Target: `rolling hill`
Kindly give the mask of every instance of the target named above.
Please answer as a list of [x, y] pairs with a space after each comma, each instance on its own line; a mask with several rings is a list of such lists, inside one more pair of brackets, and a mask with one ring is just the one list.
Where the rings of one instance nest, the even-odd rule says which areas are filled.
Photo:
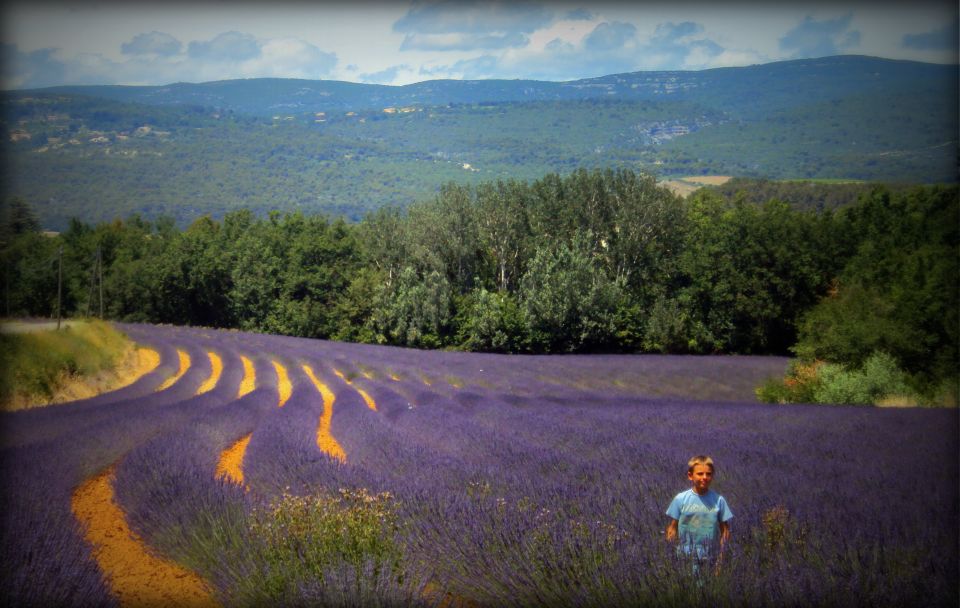
[[843, 56], [690, 72], [640, 72], [567, 82], [513, 81], [430, 81], [399, 87], [328, 81], [257, 79], [152, 87], [80, 86], [5, 92], [2, 96], [3, 181], [7, 196], [20, 196], [35, 208], [46, 228], [62, 229], [73, 216], [92, 222], [137, 213], [149, 218], [167, 214], [183, 225], [208, 212], [217, 218], [230, 209], [247, 207], [262, 215], [272, 209], [324, 212], [354, 219], [383, 204], [403, 205], [432, 195], [443, 182], [534, 178], [549, 172], [567, 173], [577, 167], [627, 167], [664, 176], [717, 174], [774, 179], [851, 179], [894, 182], [952, 182], [957, 180], [957, 67], [854, 56]]

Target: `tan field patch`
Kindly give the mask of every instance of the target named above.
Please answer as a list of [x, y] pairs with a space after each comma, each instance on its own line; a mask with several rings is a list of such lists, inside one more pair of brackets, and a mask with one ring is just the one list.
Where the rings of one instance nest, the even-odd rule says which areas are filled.
[[676, 194], [685, 197], [689, 195], [703, 186], [712, 185], [721, 185], [733, 178], [730, 176], [689, 176], [660, 182], [660, 185], [666, 187]]
[[704, 185], [722, 185], [731, 180], [733, 176], [715, 176], [706, 175], [702, 176], [693, 176], [681, 178], [680, 179], [687, 182]]
[[897, 395], [892, 395], [882, 399], [875, 404], [879, 407], [894, 407], [898, 408], [909, 407], [917, 407], [918, 405], [915, 399], [907, 396]]
[[93, 555], [105, 576], [112, 591], [123, 607], [169, 606], [218, 606], [210, 588], [195, 574], [172, 562], [158, 558], [149, 551], [142, 541], [128, 526], [124, 514], [114, 499], [112, 469], [87, 481], [78, 488], [72, 498], [72, 511], [83, 527], [86, 541], [93, 546]]

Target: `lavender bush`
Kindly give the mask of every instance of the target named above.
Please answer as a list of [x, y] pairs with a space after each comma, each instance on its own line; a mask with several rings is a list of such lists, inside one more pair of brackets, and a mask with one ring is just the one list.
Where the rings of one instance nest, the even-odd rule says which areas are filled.
[[[109, 604], [113, 601], [69, 509], [70, 494], [85, 478], [116, 465], [115, 492], [131, 526], [159, 553], [194, 570], [210, 582], [224, 605], [433, 605], [452, 600], [493, 606], [720, 605], [955, 605], [958, 589], [958, 410], [763, 405], [754, 401], [752, 388], [766, 377], [784, 374], [786, 360], [753, 357], [521, 356], [431, 352], [209, 330], [124, 325], [131, 337], [159, 349], [165, 369], [143, 379], [123, 396], [106, 396], [43, 411], [5, 415], [3, 422], [3, 597], [7, 604]], [[734, 509], [733, 534], [718, 572], [696, 577], [663, 539], [664, 510], [674, 494], [686, 488], [685, 462], [694, 453], [710, 453], [718, 464], [717, 488]], [[317, 427], [325, 406], [303, 365], [335, 394], [330, 432], [347, 455], [343, 463], [318, 448]], [[245, 488], [213, 475], [220, 452], [252, 432], [243, 462]], [[197, 367], [167, 391], [151, 392], [176, 363], [175, 348], [188, 349]], [[224, 374], [213, 392], [193, 396], [209, 372], [204, 352], [217, 351], [224, 359]], [[237, 400], [240, 354], [256, 361], [257, 390]], [[274, 360], [285, 365], [294, 391], [283, 407], [278, 407]]]

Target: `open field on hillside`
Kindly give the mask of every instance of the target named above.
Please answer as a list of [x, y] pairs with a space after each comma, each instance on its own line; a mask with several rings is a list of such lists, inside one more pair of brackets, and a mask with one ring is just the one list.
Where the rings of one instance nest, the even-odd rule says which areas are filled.
[[706, 175], [697, 176], [679, 177], [661, 182], [662, 185], [668, 188], [674, 193], [685, 197], [697, 190], [701, 187], [710, 185], [717, 186], [725, 184], [733, 178], [730, 176]]
[[[768, 376], [783, 375], [787, 360], [767, 357], [513, 356], [424, 351], [200, 329], [121, 324], [128, 336], [157, 352], [161, 364], [128, 387], [78, 402], [2, 415], [0, 442], [2, 496], [0, 550], [5, 605], [137, 605], [191, 603], [195, 605], [823, 605], [951, 605], [957, 597], [957, 410], [763, 405], [752, 400], [753, 387]], [[717, 489], [732, 505], [734, 534], [718, 572], [696, 577], [662, 538], [670, 497], [687, 487], [684, 463], [695, 453], [710, 453], [718, 463]]]

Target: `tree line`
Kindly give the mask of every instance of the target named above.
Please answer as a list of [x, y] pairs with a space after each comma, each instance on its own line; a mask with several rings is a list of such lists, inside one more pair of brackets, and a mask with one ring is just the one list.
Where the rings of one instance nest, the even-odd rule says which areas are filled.
[[401, 208], [383, 206], [356, 223], [296, 212], [256, 217], [250, 210], [229, 211], [220, 222], [205, 215], [180, 231], [171, 219], [146, 220], [137, 216], [91, 226], [75, 219], [58, 237], [42, 236], [28, 204], [18, 199], [4, 200], [1, 235], [6, 315], [50, 316], [56, 308], [58, 247], [63, 246], [63, 308], [70, 314], [99, 310], [98, 258], [105, 316], [120, 320], [207, 326], [400, 346], [520, 353], [615, 352], [790, 354], [858, 366], [878, 350], [891, 355], [920, 388], [956, 381], [958, 361], [958, 187], [866, 189], [856, 202], [834, 209], [799, 209], [776, 197], [761, 204], [703, 189], [684, 200], [656, 184], [655, 178], [628, 170], [579, 170], [566, 175], [550, 174], [533, 181], [508, 180], [468, 185], [448, 183], [433, 198]]

